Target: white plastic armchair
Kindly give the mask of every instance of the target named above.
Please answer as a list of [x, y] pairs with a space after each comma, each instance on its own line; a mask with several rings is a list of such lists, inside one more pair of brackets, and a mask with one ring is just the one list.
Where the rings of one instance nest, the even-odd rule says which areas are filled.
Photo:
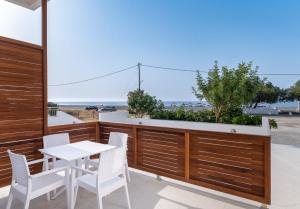
[[67, 172], [68, 167], [63, 167], [51, 170], [46, 171], [32, 175], [30, 173], [28, 165], [30, 165], [44, 161], [44, 159], [32, 161], [33, 162], [27, 162], [26, 157], [23, 155], [16, 154], [8, 150], [9, 157], [12, 165], [12, 181], [10, 190], [7, 204], [6, 209], [10, 209], [13, 197], [15, 197], [24, 203], [24, 209], [28, 209], [30, 200], [40, 196], [48, 193], [60, 187], [65, 186], [68, 194], [68, 181], [69, 175], [65, 175], [65, 177], [56, 174], [61, 171]]
[[[124, 159], [126, 175], [128, 181], [130, 181], [130, 178], [128, 166], [127, 154], [128, 146], [127, 148], [128, 138], [128, 134], [124, 133], [116, 132], [110, 132], [110, 134], [108, 144], [111, 145], [125, 149], [124, 150], [125, 155]], [[99, 163], [99, 159], [95, 159], [91, 160], [88, 160], [87, 164], [92, 166], [96, 168], [97, 168]]]
[[[67, 133], [61, 133], [57, 134], [53, 134], [45, 136], [43, 136], [43, 144], [44, 148], [49, 148], [62, 145], [68, 144], [70, 143], [69, 134]], [[50, 163], [49, 164], [47, 160], [47, 165], [45, 165], [43, 166], [44, 170], [46, 170], [50, 168], [56, 168], [66, 166], [70, 163], [64, 160], [57, 160], [57, 159], [52, 157], [52, 162]], [[48, 159], [51, 157], [47, 156], [43, 156]]]
[[[73, 169], [81, 171], [87, 174], [79, 177], [74, 181], [75, 191], [74, 199], [72, 207], [75, 205], [78, 191], [78, 187], [81, 187], [97, 195], [98, 209], [103, 209], [102, 198], [108, 195], [119, 188], [124, 187], [125, 191], [128, 208], [131, 209], [131, 207], [128, 190], [125, 171], [125, 154], [124, 150], [121, 146], [120, 148], [116, 148], [105, 152], [101, 154], [101, 158], [100, 158], [98, 166], [98, 170], [95, 172], [78, 167], [73, 167], [72, 172], [73, 174]], [[71, 175], [74, 176], [74, 174]]]
[[[70, 144], [70, 142], [69, 133], [57, 133], [59, 134], [54, 134], [43, 136], [43, 144], [44, 148], [49, 148], [63, 145]], [[63, 167], [73, 165], [77, 164], [75, 162], [71, 162], [71, 163], [65, 160], [57, 159], [55, 157], [51, 157], [44, 155], [45, 160], [43, 165], [43, 169], [44, 171], [50, 169]], [[54, 199], [61, 194], [64, 190], [62, 189], [57, 192], [58, 191], [54, 190], [53, 193], [52, 199]], [[47, 199], [50, 200], [50, 194], [51, 193], [47, 194]], [[50, 159], [53, 161], [49, 162], [49, 160]], [[60, 173], [60, 175], [65, 175], [61, 173]]]

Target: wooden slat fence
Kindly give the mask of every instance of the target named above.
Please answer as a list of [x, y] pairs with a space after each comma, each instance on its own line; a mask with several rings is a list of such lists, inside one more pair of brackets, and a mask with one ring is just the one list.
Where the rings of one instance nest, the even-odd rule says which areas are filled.
[[267, 204], [270, 204], [270, 137], [231, 133], [211, 132], [146, 126], [144, 125], [132, 125], [116, 123], [100, 122], [100, 142], [107, 142], [109, 133], [113, 131], [129, 133], [129, 149], [128, 156], [130, 166], [139, 169], [201, 186]]
[[[43, 83], [42, 60], [42, 48], [39, 46], [6, 38], [0, 36], [0, 187], [10, 183], [11, 173], [11, 168], [7, 153], [8, 148], [19, 153], [25, 154], [30, 161], [41, 156], [35, 151], [41, 147], [41, 138], [43, 134]], [[39, 167], [32, 167], [31, 170], [36, 171]]]
[[99, 136], [98, 132], [99, 128], [99, 124], [96, 122], [91, 122], [87, 123], [81, 123], [65, 125], [53, 126], [48, 127], [48, 134], [67, 133], [69, 133], [71, 143], [72, 143], [85, 140], [95, 141], [99, 142]]
[[138, 128], [137, 131], [138, 146], [137, 149], [137, 165], [144, 170], [147, 170], [151, 172], [167, 173], [169, 175], [181, 177], [184, 177], [184, 139], [183, 141], [184, 134], [179, 132], [163, 131], [152, 129], [142, 129]]

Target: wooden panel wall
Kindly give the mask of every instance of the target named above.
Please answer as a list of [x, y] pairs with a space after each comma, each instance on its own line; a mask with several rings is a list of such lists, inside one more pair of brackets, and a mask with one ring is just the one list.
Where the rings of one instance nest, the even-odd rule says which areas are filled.
[[67, 133], [69, 133], [71, 143], [72, 143], [85, 140], [95, 141], [99, 142], [99, 137], [97, 129], [99, 129], [98, 124], [97, 122], [92, 122], [88, 123], [83, 123], [64, 125], [54, 126], [48, 127], [48, 134]]
[[35, 45], [22, 42], [2, 37], [0, 37], [0, 187], [10, 182], [11, 171], [10, 168], [10, 163], [6, 151], [8, 149], [25, 154], [30, 159], [35, 159], [39, 155], [36, 151], [41, 145], [41, 138], [43, 134], [43, 122], [44, 118], [43, 113], [43, 83], [42, 60], [42, 50], [40, 46]]
[[175, 176], [184, 177], [184, 134], [179, 132], [164, 131], [160, 130], [150, 129], [143, 129], [137, 128], [138, 150], [137, 148], [138, 156], [138, 166], [145, 170], [157, 172], [164, 174]]
[[265, 162], [265, 155], [270, 153], [265, 153], [267, 144], [270, 143], [269, 137], [254, 136], [235, 134], [204, 132], [192, 132], [190, 135], [190, 178], [194, 183], [214, 189], [227, 192], [236, 195], [259, 201], [264, 201], [269, 202], [270, 198], [267, 191], [269, 186], [268, 179], [268, 173], [267, 175], [264, 168], [270, 166], [269, 162]]
[[156, 127], [152, 127], [141, 125], [133, 125], [114, 123], [100, 122], [100, 142], [107, 142], [109, 133], [113, 131], [129, 133], [129, 145], [130, 149], [128, 155], [130, 162], [130, 166], [139, 169], [184, 181], [201, 186], [267, 204], [271, 203], [270, 192], [270, 137], [228, 133], [197, 131]]

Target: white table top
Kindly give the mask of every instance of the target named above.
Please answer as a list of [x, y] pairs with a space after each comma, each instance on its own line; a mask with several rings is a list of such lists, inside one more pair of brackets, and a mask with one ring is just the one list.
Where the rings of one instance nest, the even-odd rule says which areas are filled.
[[115, 148], [115, 146], [88, 141], [86, 140], [87, 141], [83, 141], [54, 147], [41, 149], [39, 151], [43, 154], [53, 157], [54, 157], [68, 161], [72, 161], [80, 159], [104, 152], [109, 150]]

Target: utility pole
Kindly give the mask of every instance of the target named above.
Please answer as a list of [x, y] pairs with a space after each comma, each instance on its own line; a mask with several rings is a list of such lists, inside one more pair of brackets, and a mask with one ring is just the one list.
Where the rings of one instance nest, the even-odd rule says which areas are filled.
[[137, 64], [138, 68], [138, 89], [140, 92], [141, 88], [141, 76], [140, 71], [141, 63], [139, 63]]

